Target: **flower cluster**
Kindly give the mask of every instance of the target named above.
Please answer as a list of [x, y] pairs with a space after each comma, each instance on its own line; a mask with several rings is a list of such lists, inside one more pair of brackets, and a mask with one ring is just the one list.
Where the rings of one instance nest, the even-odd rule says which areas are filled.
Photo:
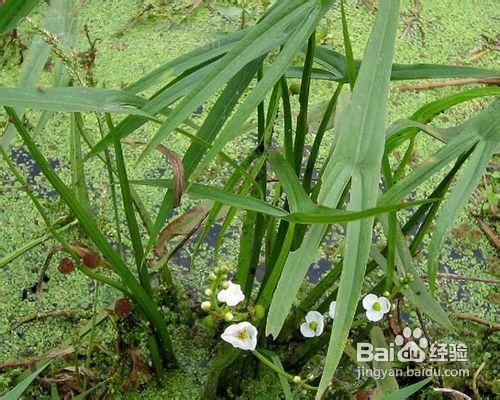
[[225, 267], [221, 267], [210, 273], [209, 278], [211, 283], [209, 287], [205, 289], [204, 293], [209, 299], [201, 303], [201, 309], [209, 314], [204, 320], [205, 324], [209, 326], [214, 326], [216, 318], [222, 318], [225, 322], [242, 321], [242, 322], [232, 324], [227, 327], [221, 335], [222, 339], [234, 347], [252, 351], [256, 349], [258, 331], [256, 327], [246, 320], [252, 315], [255, 320], [262, 319], [264, 312], [257, 306], [250, 312], [237, 310], [234, 308], [241, 304], [245, 301], [245, 296], [240, 285], [228, 280], [228, 274], [229, 270]]
[[[370, 321], [375, 322], [380, 321], [391, 309], [391, 304], [388, 298], [384, 296], [378, 296], [374, 294], [368, 294], [363, 299], [362, 304], [365, 311], [366, 318]], [[306, 315], [305, 320], [300, 327], [300, 331], [305, 338], [319, 337], [323, 332], [324, 328], [324, 316], [317, 311], [309, 311]], [[337, 302], [334, 301], [330, 303], [328, 314], [332, 320], [335, 318]]]

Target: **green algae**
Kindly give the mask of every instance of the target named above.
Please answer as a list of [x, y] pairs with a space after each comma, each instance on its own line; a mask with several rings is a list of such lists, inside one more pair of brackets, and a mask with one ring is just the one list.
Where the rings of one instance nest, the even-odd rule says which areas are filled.
[[[237, 25], [203, 7], [185, 20], [178, 14], [183, 4], [180, 0], [162, 8], [156, 1], [157, 15], [141, 18], [120, 36], [114, 36], [136, 13], [136, 3], [117, 0], [105, 1], [89, 0], [82, 9], [81, 18], [89, 27], [92, 36], [99, 39], [95, 73], [99, 86], [124, 87], [164, 62], [216, 38], [222, 29], [235, 30]], [[82, 273], [63, 276], [57, 272], [54, 261], [48, 272], [49, 281], [45, 285], [43, 304], [39, 307], [30, 291], [48, 252], [55, 242], [51, 239], [0, 270], [0, 362], [8, 360], [42, 354], [75, 333], [75, 321], [62, 319], [43, 321], [23, 326], [11, 334], [7, 331], [12, 323], [28, 316], [59, 309], [84, 309], [77, 321], [88, 320], [94, 300], [101, 306], [108, 306], [115, 295], [109, 288], [101, 287], [96, 298], [93, 284]], [[494, 51], [487, 51], [483, 57], [471, 63], [470, 52], [485, 41], [483, 36], [494, 37], [499, 16], [495, 1], [457, 2], [452, 8], [447, 0], [425, 1], [419, 21], [412, 17], [413, 1], [404, 1], [396, 58], [397, 62], [461, 63], [490, 68], [498, 67]], [[128, 398], [156, 399], [161, 398], [183, 399], [200, 398], [213, 343], [200, 337], [208, 332], [180, 325], [173, 339], [183, 367], [167, 375], [162, 385], [150, 384], [139, 392], [129, 393]], [[0, 189], [0, 255], [7, 254], [19, 245], [45, 233], [43, 224], [26, 195], [13, 181], [4, 164], [0, 163], [1, 184]], [[489, 276], [490, 265], [496, 262], [496, 252], [484, 235], [476, 235], [475, 240], [464, 240], [451, 234], [441, 256], [442, 271], [485, 277]], [[498, 315], [498, 303], [491, 302], [492, 288], [488, 283], [441, 280], [438, 294], [450, 312], [467, 312], [492, 320]], [[48, 158], [58, 162], [57, 170], [66, 182], [70, 182], [68, 130], [68, 119], [58, 115], [50, 121], [38, 142]], [[172, 266], [175, 281], [180, 282], [196, 297], [207, 282], [207, 271], [213, 268], [211, 247], [205, 243], [194, 265], [189, 266], [190, 251], [182, 249]], [[393, 83], [391, 87], [388, 123], [411, 113], [430, 101], [457, 92], [461, 88], [444, 88], [413, 93], [399, 91], [400, 83]], [[106, 173], [97, 159], [86, 164], [87, 181], [91, 183], [91, 197], [104, 232], [111, 237], [115, 234], [110, 210], [103, 211], [103, 206], [110, 204], [110, 190], [106, 183]], [[373, 12], [358, 1], [347, 6], [351, 37], [355, 57], [361, 58], [374, 16]], [[248, 383], [243, 396], [262, 399], [276, 398], [281, 391], [272, 374], [265, 373]], [[439, 117], [436, 123], [445, 126], [461, 123], [485, 104], [484, 100], [464, 104]], [[320, 30], [325, 33], [321, 39], [326, 45], [341, 48], [340, 12], [336, 8]], [[147, 168], [130, 169], [131, 178], [142, 178], [170, 172], [163, 157], [158, 153], [148, 159]], [[236, 222], [222, 249], [227, 265], [236, 265], [240, 221]], [[138, 187], [138, 191], [152, 216], [156, 213], [162, 194], [160, 190]], [[51, 190], [44, 178], [34, 172], [32, 164], [21, 159], [20, 165], [24, 172], [33, 175], [32, 183], [39, 193], [48, 194]], [[335, 85], [329, 82], [315, 82], [312, 86], [312, 103], [320, 103], [329, 97]], [[250, 149], [255, 140], [252, 134], [227, 146], [227, 153], [234, 158]], [[13, 59], [0, 74], [0, 86], [15, 86], [19, 68]], [[439, 146], [423, 135], [417, 141], [416, 154], [420, 161]], [[480, 201], [474, 200], [456, 223], [474, 227], [477, 223], [472, 212], [480, 208]], [[54, 219], [65, 214], [65, 209], [56, 198], [49, 197], [44, 201]], [[182, 155], [190, 141], [177, 135], [169, 146]], [[133, 134], [130, 138], [144, 140], [154, 134], [155, 126], [147, 125]], [[213, 184], [221, 184], [225, 177], [215, 166], [205, 178]], [[16, 371], [0, 374], [0, 393], [10, 386]], [[99, 329], [99, 337], [108, 345], [113, 344], [113, 330]], [[96, 122], [89, 116], [84, 119], [94, 138], [98, 137]], [[473, 365], [477, 365], [482, 356], [479, 342], [470, 340], [475, 349]], [[125, 148], [126, 160], [136, 160], [141, 149]], [[29, 43], [31, 30], [25, 25], [19, 30], [22, 40]], [[417, 195], [427, 194], [438, 180], [436, 175]], [[179, 214], [197, 202], [186, 197]], [[334, 245], [326, 244], [319, 255], [328, 257]], [[79, 50], [86, 50], [89, 46], [81, 34], [78, 46]], [[68, 239], [82, 239], [75, 228], [67, 234]], [[36, 22], [42, 21], [45, 5], [33, 16]], [[37, 118], [37, 112], [28, 112], [27, 117], [32, 124]], [[49, 73], [43, 73], [42, 85], [50, 85]], [[339, 243], [341, 234], [333, 234], [332, 243]], [[321, 159], [327, 155], [329, 149], [325, 146], [320, 153]], [[425, 270], [425, 260], [420, 260], [419, 267]], [[117, 384], [116, 397], [123, 397]], [[14, 149], [19, 149], [19, 139], [14, 142]], [[313, 135], [309, 135], [307, 143], [312, 145]], [[325, 139], [331, 142], [331, 130]], [[29, 292], [23, 301], [23, 290]]]

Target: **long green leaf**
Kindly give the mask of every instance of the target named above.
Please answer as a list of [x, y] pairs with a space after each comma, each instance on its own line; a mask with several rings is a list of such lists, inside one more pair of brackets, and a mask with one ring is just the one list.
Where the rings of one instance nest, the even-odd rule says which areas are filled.
[[[378, 174], [383, 151], [385, 108], [397, 17], [398, 2], [384, 2], [365, 55], [366, 62], [359, 73], [352, 100], [346, 113], [339, 134], [339, 142], [325, 170], [322, 188], [319, 196], [320, 204], [333, 207], [337, 204], [344, 189], [351, 177], [355, 179], [354, 191], [350, 194], [353, 201], [365, 200], [364, 204], [351, 203], [351, 207], [362, 209], [375, 205]], [[289, 255], [272, 301], [266, 324], [266, 334], [278, 335], [309, 267], [324, 236], [327, 226], [323, 225], [314, 225], [308, 231], [300, 248]], [[344, 284], [341, 306], [339, 310], [341, 318], [335, 318], [334, 328], [345, 332], [336, 332], [336, 338], [341, 338], [341, 343], [345, 343], [348, 331], [358, 300], [349, 296], [358, 296], [362, 279], [347, 276], [351, 284], [356, 283], [359, 288], [346, 288]], [[362, 223], [364, 227], [363, 244], [355, 240], [346, 250], [346, 259], [349, 263], [348, 274], [354, 274], [356, 266], [364, 270], [364, 260], [368, 254], [369, 238], [371, 231], [372, 221], [366, 219], [363, 223], [356, 222], [354, 226], [358, 231]], [[329, 355], [321, 392], [327, 387], [326, 379], [330, 380], [338, 361]], [[338, 351], [334, 358], [338, 358], [342, 355], [343, 344], [336, 346]], [[351, 225], [347, 235], [356, 237]], [[362, 162], [364, 167], [362, 172], [357, 171], [358, 164]], [[385, 36], [385, 26], [390, 32], [387, 39]], [[364, 254], [352, 254], [362, 249]], [[363, 276], [362, 272], [354, 275]], [[384, 56], [379, 55], [384, 50]], [[379, 58], [385, 62], [379, 63]], [[367, 184], [371, 186], [361, 188]]]
[[243, 66], [260, 57], [288, 39], [288, 29], [306, 16], [315, 3], [310, 1], [292, 0], [285, 2], [281, 2], [261, 21], [246, 33], [244, 37], [218, 62], [216, 67], [209, 72], [175, 108], [167, 121], [157, 132], [141, 155], [139, 162], [155, 149], [169, 133], [190, 116], [193, 111], [216, 91], [241, 70]]
[[[500, 71], [466, 66], [459, 66], [432, 64], [398, 64], [396, 63], [392, 65], [391, 74], [391, 80], [410, 80], [440, 78], [456, 78], [491, 77], [500, 76]], [[316, 53], [317, 62], [321, 64], [330, 74], [330, 79], [347, 83], [349, 74], [347, 57], [335, 51], [322, 46], [317, 46]], [[361, 61], [357, 60], [355, 62], [358, 69], [361, 64]], [[322, 73], [323, 79], [327, 79], [327, 75]]]
[[311, 35], [320, 19], [326, 14], [334, 2], [334, 0], [324, 1], [322, 7], [312, 7], [306, 8], [303, 12], [306, 16], [303, 17], [304, 21], [293, 33], [282, 48], [277, 58], [239, 108], [220, 133], [215, 141], [213, 146], [199, 165], [195, 173], [195, 176], [201, 173], [206, 166], [215, 158], [220, 150], [230, 141], [238, 137], [239, 135], [238, 129], [249, 117], [266, 96], [269, 91], [281, 78], [286, 69], [302, 46]]
[[143, 91], [158, 83], [159, 79], [167, 79], [187, 70], [198, 67], [210, 61], [214, 62], [227, 52], [245, 35], [246, 31], [239, 31], [215, 41], [205, 46], [199, 48], [164, 64], [141, 78], [128, 87], [127, 91], [135, 94]]
[[153, 325], [164, 346], [165, 350], [170, 361], [175, 364], [176, 362], [170, 337], [162, 315], [160, 313], [152, 300], [145, 291], [123, 261], [116, 253], [95, 223], [93, 218], [76, 199], [69, 188], [65, 185], [59, 177], [54, 171], [37, 146], [20, 120], [18, 116], [12, 108], [6, 107], [6, 110], [32, 157], [37, 162], [45, 176], [71, 210], [82, 226], [106, 259], [114, 268], [123, 280], [126, 285], [135, 296], [135, 300], [139, 303]]
[[[487, 87], [472, 89], [440, 99], [427, 104], [415, 112], [409, 119], [420, 122], [425, 124], [429, 122], [436, 116], [454, 106], [461, 103], [482, 97], [491, 96], [500, 96], [500, 87], [496, 87]], [[410, 127], [397, 131], [391, 132], [386, 144], [386, 152], [389, 153], [407, 139], [412, 137], [418, 133], [420, 127]]]
[[478, 143], [475, 148], [469, 159], [463, 167], [463, 171], [457, 181], [450, 197], [444, 204], [436, 220], [436, 228], [429, 246], [428, 262], [429, 278], [429, 284], [432, 292], [435, 290], [435, 286], [438, 269], [438, 254], [445, 236], [450, 232], [458, 215], [466, 205], [469, 198], [479, 182], [484, 171], [500, 143], [500, 101], [496, 101], [499, 107], [496, 107], [496, 114], [492, 114], [491, 135]]
[[143, 261], [144, 252], [142, 244], [141, 236], [135, 213], [133, 206], [133, 201], [130, 189], [130, 185], [125, 162], [122, 148], [120, 140], [111, 119], [110, 115], [106, 113], [106, 120], [111, 134], [114, 138], [114, 145], [116, 161], [116, 165], [120, 186], [126, 219], [132, 245], [140, 282], [143, 288], [145, 288], [150, 294], [150, 283], [149, 276], [146, 265]]
[[7, 0], [4, 4], [0, 6], [0, 36], [11, 30], [15, 29], [20, 20], [27, 16], [37, 4], [39, 0], [25, 0], [21, 1], [17, 0]]
[[58, 88], [0, 88], [0, 105], [5, 106], [26, 109], [26, 108], [45, 110], [55, 112], [77, 112], [90, 111], [114, 113], [133, 114], [151, 117], [147, 113], [137, 108], [143, 106], [145, 100], [139, 97], [120, 90], [112, 90], [96, 88], [71, 87], [62, 87]]
[[466, 152], [476, 145], [480, 140], [494, 140], [498, 141], [498, 118], [500, 104], [500, 100], [495, 100], [492, 104], [469, 120], [458, 128], [458, 132], [446, 145], [431, 156], [426, 160], [415, 170], [404, 179], [398, 182], [386, 192], [383, 195], [379, 202], [380, 205], [385, 204], [389, 204], [398, 201], [417, 187], [431, 176], [445, 167], [461, 154]]
[[[323, 183], [328, 189], [330, 181], [336, 177], [330, 174], [339, 167], [351, 169], [352, 173], [350, 210], [360, 210], [371, 208], [376, 204], [382, 157], [384, 152], [386, 107], [399, 11], [399, 0], [382, 2], [375, 23], [353, 91], [352, 99], [341, 126], [339, 134], [339, 141], [330, 161], [334, 164], [330, 170], [327, 166]], [[323, 373], [316, 398], [320, 399], [327, 389], [342, 355], [357, 306], [364, 276], [371, 242], [373, 219], [366, 219], [348, 224], [346, 235], [346, 245], [344, 253], [344, 266], [339, 285], [337, 314], [334, 320]], [[331, 196], [320, 193], [320, 200]], [[341, 193], [333, 193], [336, 201]]]
[[19, 383], [12, 389], [0, 398], [0, 400], [18, 400], [29, 386], [48, 366], [52, 361], [52, 359], [44, 364], [31, 374], [24, 379]]
[[342, 26], [344, 46], [347, 67], [348, 79], [351, 89], [352, 90], [354, 86], [356, 78], [356, 66], [355, 61], [353, 55], [352, 47], [348, 27], [347, 18], [345, 10], [344, 0], [341, 0], [341, 10]]
[[78, 201], [90, 212], [91, 208], [88, 193], [85, 175], [83, 157], [81, 147], [81, 139], [79, 130], [77, 127], [76, 115], [72, 112], [70, 123], [70, 161], [72, 184], [73, 190]]
[[[377, 390], [373, 396], [373, 400], [383, 400], [387, 394], [397, 391], [399, 388], [396, 378], [392, 375], [389, 374], [381, 379], [374, 379], [377, 386]], [[378, 349], [380, 348], [389, 349], [385, 336], [382, 330], [379, 326], [374, 326], [370, 332], [370, 339], [373, 346]], [[377, 361], [373, 360], [373, 369], [384, 370], [389, 370], [393, 368], [392, 362], [388, 361]]]
[[423, 380], [414, 384], [407, 386], [384, 396], [384, 400], [404, 400], [416, 393], [428, 384], [432, 379], [432, 377]]
[[[18, 86], [31, 88], [37, 85], [50, 51], [50, 46], [43, 39], [40, 35], [36, 35], [32, 41], [24, 60], [18, 82]], [[68, 10], [68, 5], [74, 0], [57, 0], [50, 3], [43, 26], [47, 31], [59, 36], [66, 31], [67, 21], [72, 14]], [[5, 132], [0, 138], [0, 147], [7, 150], [12, 140], [16, 135], [16, 129], [10, 123]], [[24, 109], [18, 108], [14, 108], [19, 115], [24, 115]]]
[[285, 191], [290, 208], [292, 212], [306, 212], [316, 207], [315, 205], [305, 191], [300, 182], [292, 167], [280, 154], [275, 151], [270, 151], [268, 160], [276, 173], [282, 186]]

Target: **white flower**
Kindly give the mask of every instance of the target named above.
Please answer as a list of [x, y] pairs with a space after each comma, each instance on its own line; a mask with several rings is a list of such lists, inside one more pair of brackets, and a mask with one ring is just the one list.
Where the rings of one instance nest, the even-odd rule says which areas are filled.
[[228, 280], [228, 287], [222, 290], [218, 293], [217, 298], [220, 302], [224, 302], [230, 306], [235, 306], [245, 299], [245, 297], [239, 284], [234, 284]]
[[258, 331], [253, 325], [246, 321], [237, 324], [233, 324], [227, 327], [223, 333], [221, 334], [221, 338], [225, 341], [231, 344], [233, 347], [242, 349], [243, 350], [249, 350], [253, 351], [256, 348]]
[[304, 337], [316, 337], [321, 335], [323, 331], [324, 327], [324, 322], [323, 315], [316, 311], [309, 311], [306, 316], [305, 322], [301, 324], [300, 329], [301, 332]]
[[374, 294], [369, 294], [364, 297], [362, 304], [366, 311], [366, 317], [371, 321], [375, 322], [381, 320], [385, 314], [389, 312], [391, 305], [390, 301], [385, 297], [379, 297]]
[[335, 318], [336, 310], [336, 301], [332, 301], [330, 304], [329, 309], [329, 316], [333, 319]]

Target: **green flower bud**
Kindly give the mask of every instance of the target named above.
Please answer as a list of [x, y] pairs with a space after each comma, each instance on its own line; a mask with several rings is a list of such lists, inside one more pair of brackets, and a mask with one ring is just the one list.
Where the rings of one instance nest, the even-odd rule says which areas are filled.
[[256, 320], [260, 320], [265, 317], [265, 310], [263, 306], [259, 304], [257, 304], [256, 306], [255, 304], [254, 310], [255, 314], [255, 318]]
[[391, 304], [391, 311], [395, 311], [396, 309], [396, 304]]
[[206, 326], [210, 328], [213, 328], [215, 325], [215, 321], [212, 315], [207, 315], [202, 321], [202, 323]]
[[297, 83], [292, 83], [289, 87], [290, 93], [293, 95], [298, 95], [300, 92], [301, 87], [300, 83], [299, 83], [295, 82]]
[[221, 287], [224, 289], [227, 289], [229, 285], [227, 281], [225, 281], [221, 283]]
[[230, 312], [226, 312], [228, 313], [225, 313], [223, 317], [226, 322], [229, 322], [233, 320], [234, 318], [233, 314]]
[[213, 290], [210, 288], [206, 288], [204, 292], [205, 295], [208, 296], [212, 296], [213, 294]]
[[301, 379], [300, 376], [294, 376], [293, 378], [293, 382], [296, 384], [300, 384], [301, 383]]
[[216, 277], [215, 273], [211, 272], [209, 275], [209, 279], [212, 281], [215, 281], [217, 279], [217, 275]]
[[384, 297], [389, 297], [390, 296], [390, 292], [388, 291], [384, 291], [383, 294]]

